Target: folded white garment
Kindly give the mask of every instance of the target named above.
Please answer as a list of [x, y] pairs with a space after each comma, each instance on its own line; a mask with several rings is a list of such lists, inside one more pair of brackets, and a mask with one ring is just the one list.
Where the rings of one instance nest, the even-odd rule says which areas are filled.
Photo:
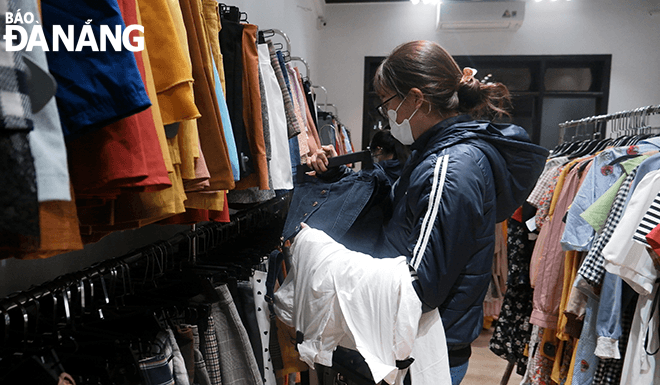
[[348, 250], [320, 230], [305, 228], [297, 236], [291, 248], [290, 268], [287, 277], [275, 295], [275, 312], [282, 321], [302, 333], [304, 339], [297, 347], [302, 360], [312, 367], [317, 363], [328, 366], [332, 366], [332, 353], [338, 345], [357, 350], [365, 359], [376, 383], [383, 380], [389, 384], [402, 383], [404, 370], [400, 374], [395, 362], [413, 356], [415, 361], [410, 368], [413, 381], [417, 385], [451, 383], [444, 329], [437, 310], [422, 315], [421, 303], [413, 288], [406, 258], [377, 259], [365, 254]]

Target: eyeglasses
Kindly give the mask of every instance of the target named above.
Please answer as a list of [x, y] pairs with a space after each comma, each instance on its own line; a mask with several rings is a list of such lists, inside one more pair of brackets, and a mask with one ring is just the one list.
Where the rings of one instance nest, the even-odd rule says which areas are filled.
[[381, 116], [385, 119], [388, 119], [387, 109], [385, 107], [386, 104], [397, 96], [399, 95], [397, 94], [395, 94], [377, 106], [376, 109]]

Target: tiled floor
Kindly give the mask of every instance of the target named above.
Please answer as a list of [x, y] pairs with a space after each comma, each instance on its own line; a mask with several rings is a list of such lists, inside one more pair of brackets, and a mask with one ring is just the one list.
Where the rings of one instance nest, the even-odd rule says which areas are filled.
[[[483, 385], [500, 384], [507, 366], [507, 361], [492, 353], [489, 348], [489, 342], [493, 332], [492, 326], [489, 330], [483, 330], [479, 337], [472, 343], [472, 355], [470, 359], [467, 373], [461, 385]], [[516, 374], [514, 369], [507, 384], [514, 385], [520, 384], [522, 377]]]

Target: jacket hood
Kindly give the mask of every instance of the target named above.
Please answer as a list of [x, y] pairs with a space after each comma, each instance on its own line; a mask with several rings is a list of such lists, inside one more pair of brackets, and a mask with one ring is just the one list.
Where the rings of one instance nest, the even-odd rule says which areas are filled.
[[532, 143], [526, 131], [517, 125], [493, 123], [488, 121], [476, 121], [466, 115], [462, 115], [442, 121], [425, 133], [412, 145], [412, 149], [423, 149], [425, 158], [431, 152], [463, 142], [469, 142], [477, 146], [487, 157], [491, 166], [496, 186], [497, 223], [507, 219], [525, 200], [533, 188], [544, 167], [549, 151], [541, 146]]

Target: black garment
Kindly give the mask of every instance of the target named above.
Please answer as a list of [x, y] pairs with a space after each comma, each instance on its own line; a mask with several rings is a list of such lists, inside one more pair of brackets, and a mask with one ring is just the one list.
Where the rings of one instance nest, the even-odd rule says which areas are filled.
[[28, 132], [15, 132], [8, 130], [1, 130], [0, 135], [0, 243], [7, 248], [36, 249], [40, 246], [39, 208], [34, 160], [29, 145]]
[[219, 34], [220, 45], [223, 58], [223, 64], [225, 75], [226, 94], [227, 104], [239, 158], [240, 170], [240, 180], [254, 172], [254, 168], [243, 118], [243, 59], [242, 46], [243, 24], [222, 18], [222, 28]]
[[529, 266], [535, 242], [530, 240], [525, 225], [512, 219], [508, 219], [508, 237], [507, 241], [508, 267], [507, 287], [498, 321], [497, 321], [493, 335], [490, 341], [490, 350], [508, 361], [517, 362], [517, 374], [524, 375], [527, 365], [527, 358], [524, 354], [525, 348], [530, 339], [531, 327], [529, 320], [532, 310], [533, 290], [530, 285], [529, 278]]
[[[33, 127], [32, 107], [29, 95], [29, 70], [26, 66], [21, 51], [2, 51], [0, 55], [3, 60], [0, 66], [0, 133], [0, 244], [7, 248], [35, 249], [39, 247], [39, 206], [37, 194], [36, 174], [28, 136]], [[9, 2], [7, 11], [14, 11], [14, 2]], [[4, 35], [6, 27], [4, 22], [0, 26], [0, 33]]]
[[303, 83], [303, 86], [306, 98], [310, 111], [314, 125], [318, 130], [317, 110], [316, 112], [314, 96], [311, 89], [311, 84], [309, 80], [305, 80]]

